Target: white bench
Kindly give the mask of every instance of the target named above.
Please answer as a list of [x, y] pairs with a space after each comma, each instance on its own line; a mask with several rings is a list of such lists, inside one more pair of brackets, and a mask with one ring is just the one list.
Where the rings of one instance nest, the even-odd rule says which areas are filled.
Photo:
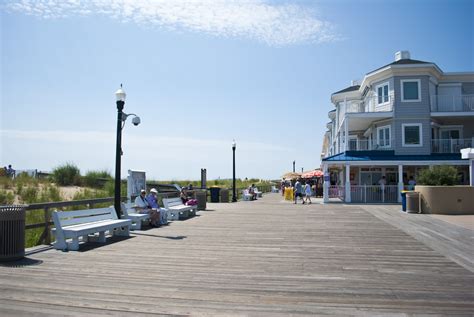
[[256, 195], [256, 197], [263, 197], [263, 192], [259, 191], [258, 188], [255, 188], [254, 192]]
[[272, 186], [272, 190], [271, 188], [272, 193], [279, 193], [279, 190], [276, 186]]
[[[99, 233], [97, 242], [106, 243], [106, 238], [105, 236], [107, 231], [112, 235], [129, 236], [129, 232], [131, 224], [131, 219], [117, 219], [114, 207], [103, 208], [61, 212], [53, 212], [52, 216], [55, 226], [52, 232], [56, 239], [54, 246], [56, 249], [77, 251], [79, 248], [79, 238], [82, 237], [82, 241], [87, 243], [90, 239], [89, 235]], [[72, 242], [68, 242], [67, 239], [72, 239]]]
[[132, 221], [130, 229], [133, 230], [141, 230], [142, 222], [149, 222], [150, 216], [148, 213], [138, 213], [136, 209], [133, 207], [136, 206], [132, 203], [122, 203], [121, 206], [123, 216], [125, 219], [129, 219]]
[[253, 197], [253, 195], [249, 193], [250, 192], [246, 189], [244, 190], [242, 190], [242, 196], [244, 201], [251, 201]]
[[197, 205], [193, 206], [183, 205], [181, 198], [164, 198], [162, 199], [164, 207], [167, 212], [168, 219], [173, 220], [187, 219], [187, 218], [195, 216], [197, 209]]

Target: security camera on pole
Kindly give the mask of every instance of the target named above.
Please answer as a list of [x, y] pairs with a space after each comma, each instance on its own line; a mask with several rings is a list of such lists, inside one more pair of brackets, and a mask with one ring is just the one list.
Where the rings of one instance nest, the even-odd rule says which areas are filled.
[[115, 93], [116, 97], [116, 103], [118, 112], [117, 123], [116, 155], [115, 174], [115, 184], [114, 207], [118, 218], [120, 219], [121, 189], [121, 155], [123, 154], [121, 146], [122, 136], [122, 132], [126, 119], [131, 115], [135, 117], [132, 120], [133, 125], [138, 126], [141, 122], [139, 117], [134, 114], [127, 114], [123, 112], [126, 97], [126, 93], [122, 88], [122, 83], [120, 87]]

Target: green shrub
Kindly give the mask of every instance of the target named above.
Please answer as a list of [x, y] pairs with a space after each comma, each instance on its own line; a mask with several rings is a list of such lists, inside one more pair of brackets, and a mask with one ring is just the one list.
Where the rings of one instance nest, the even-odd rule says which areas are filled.
[[31, 204], [40, 202], [38, 196], [38, 188], [35, 186], [28, 186], [22, 188], [21, 192], [18, 192], [19, 197], [20, 195], [20, 200], [24, 203]]
[[104, 179], [108, 180], [112, 179], [112, 177], [108, 171], [104, 170], [102, 171], [88, 171], [84, 177], [83, 178], [84, 185], [94, 188], [103, 188], [104, 186]]
[[64, 200], [60, 193], [59, 189], [56, 186], [52, 185], [46, 185], [42, 191], [39, 198], [40, 202], [55, 202], [62, 201]]
[[80, 176], [80, 171], [78, 167], [71, 163], [66, 163], [66, 164], [55, 168], [52, 173], [52, 178], [55, 183], [61, 186], [76, 185], [80, 185], [81, 181]]
[[446, 165], [438, 165], [440, 166], [435, 166], [420, 171], [420, 172], [417, 178], [417, 183], [421, 185], [436, 186], [451, 186], [459, 183], [458, 171], [455, 167]]
[[0, 205], [12, 205], [14, 201], [14, 194], [11, 192], [3, 190], [0, 190]]

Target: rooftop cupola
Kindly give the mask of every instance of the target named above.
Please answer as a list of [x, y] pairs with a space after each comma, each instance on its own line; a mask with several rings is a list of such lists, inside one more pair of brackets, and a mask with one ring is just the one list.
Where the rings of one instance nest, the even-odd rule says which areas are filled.
[[397, 61], [405, 59], [410, 59], [410, 52], [408, 51], [399, 51], [395, 53], [395, 61]]

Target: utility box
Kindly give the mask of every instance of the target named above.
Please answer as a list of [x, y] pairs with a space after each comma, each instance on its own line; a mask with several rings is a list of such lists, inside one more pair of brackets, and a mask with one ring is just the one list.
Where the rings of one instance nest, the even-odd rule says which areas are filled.
[[0, 262], [20, 260], [25, 256], [25, 215], [26, 205], [5, 205], [0, 207]]

